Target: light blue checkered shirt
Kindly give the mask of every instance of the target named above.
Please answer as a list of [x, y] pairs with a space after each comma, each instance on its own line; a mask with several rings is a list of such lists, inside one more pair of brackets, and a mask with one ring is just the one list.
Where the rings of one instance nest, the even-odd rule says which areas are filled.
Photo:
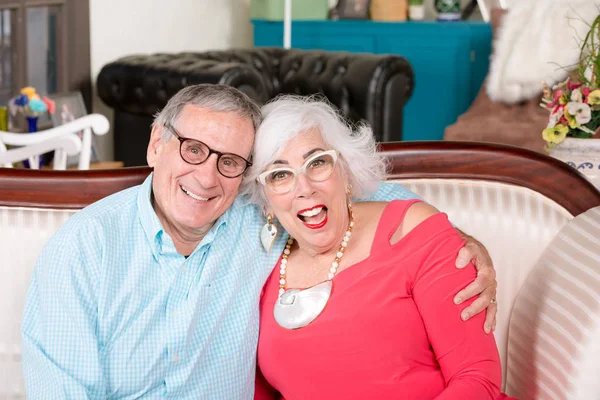
[[[269, 255], [260, 246], [259, 231], [264, 223], [262, 213], [239, 198], [217, 222], [187, 259], [177, 253], [172, 240], [165, 232], [150, 203], [151, 174], [142, 185], [122, 191], [95, 203], [72, 216], [45, 246], [32, 277], [25, 307], [22, 329], [24, 370], [28, 399], [167, 398], [188, 399], [252, 399], [254, 390], [255, 358], [258, 335], [259, 296], [262, 287], [282, 251], [286, 238], [282, 234]], [[414, 198], [414, 194], [399, 185], [385, 183], [374, 196], [375, 200]]]

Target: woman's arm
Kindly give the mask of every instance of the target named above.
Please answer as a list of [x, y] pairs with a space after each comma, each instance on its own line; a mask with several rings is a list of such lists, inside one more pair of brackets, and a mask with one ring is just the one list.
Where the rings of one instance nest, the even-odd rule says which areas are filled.
[[413, 278], [412, 295], [424, 322], [428, 337], [442, 371], [447, 388], [438, 396], [436, 400], [476, 400], [495, 399], [500, 392], [501, 378], [501, 369], [498, 352], [493, 335], [487, 335], [480, 329], [486, 316], [481, 313], [466, 321], [462, 321], [460, 315], [461, 309], [453, 301], [453, 295], [472, 281], [476, 273], [474, 268], [456, 269], [455, 258], [464, 241], [448, 221], [445, 214], [436, 214], [436, 210], [423, 203], [417, 203], [410, 208], [402, 225], [398, 230], [403, 230], [401, 236], [427, 218], [432, 218], [435, 225], [429, 237], [423, 244], [425, 255], [422, 263], [410, 272]]
[[[460, 293], [456, 293], [455, 300], [458, 305], [469, 299], [475, 297], [477, 301], [468, 303], [469, 307], [462, 306], [464, 316], [466, 320], [486, 309], [486, 317], [484, 328], [486, 333], [492, 331], [495, 324], [495, 318], [497, 311], [496, 304], [489, 301], [496, 296], [496, 287], [495, 272], [492, 261], [485, 247], [479, 242], [473, 238], [461, 232], [466, 241], [465, 245], [457, 255], [455, 260], [457, 268], [463, 268], [468, 265], [472, 267], [471, 261], [473, 261], [477, 271], [476, 276], [469, 285], [463, 288]], [[418, 199], [418, 196], [405, 187], [397, 183], [391, 182], [382, 182], [376, 193], [369, 200], [376, 201], [389, 201], [401, 199]], [[477, 299], [476, 295], [480, 295]]]

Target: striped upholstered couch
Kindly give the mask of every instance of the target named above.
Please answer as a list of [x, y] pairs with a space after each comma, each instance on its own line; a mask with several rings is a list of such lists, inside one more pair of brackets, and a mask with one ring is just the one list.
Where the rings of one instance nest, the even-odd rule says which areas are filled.
[[[581, 175], [566, 165], [540, 154], [517, 148], [468, 143], [428, 142], [387, 144], [381, 149], [389, 155], [392, 168], [391, 179], [401, 182], [447, 214], [455, 225], [480, 240], [489, 249], [497, 271], [499, 311], [496, 337], [504, 367], [504, 391], [520, 399], [600, 399], [600, 389], [596, 375], [600, 368], [600, 210], [600, 193]], [[47, 239], [77, 210], [106, 195], [141, 182], [150, 171], [146, 168], [127, 168], [113, 171], [40, 171], [0, 169], [0, 328], [0, 398], [20, 398], [25, 396], [22, 382], [19, 326], [27, 286], [36, 258]]]

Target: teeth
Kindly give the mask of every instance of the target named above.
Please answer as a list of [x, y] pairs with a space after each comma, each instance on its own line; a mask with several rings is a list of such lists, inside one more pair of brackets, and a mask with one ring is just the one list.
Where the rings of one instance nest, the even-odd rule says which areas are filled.
[[299, 214], [300, 216], [307, 217], [312, 217], [320, 213], [323, 209], [323, 207], [318, 207], [313, 209], [305, 211]]
[[183, 191], [189, 196], [197, 200], [202, 201], [208, 201], [209, 199], [210, 198], [206, 198], [200, 197], [187, 190], [187, 189], [182, 186], [180, 186]]

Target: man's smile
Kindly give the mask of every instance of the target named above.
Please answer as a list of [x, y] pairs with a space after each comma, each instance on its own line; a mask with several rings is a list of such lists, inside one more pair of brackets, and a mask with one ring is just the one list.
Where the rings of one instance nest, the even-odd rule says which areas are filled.
[[192, 192], [188, 189], [183, 186], [180, 185], [180, 187], [185, 194], [194, 199], [200, 201], [208, 201], [215, 197], [203, 197]]

